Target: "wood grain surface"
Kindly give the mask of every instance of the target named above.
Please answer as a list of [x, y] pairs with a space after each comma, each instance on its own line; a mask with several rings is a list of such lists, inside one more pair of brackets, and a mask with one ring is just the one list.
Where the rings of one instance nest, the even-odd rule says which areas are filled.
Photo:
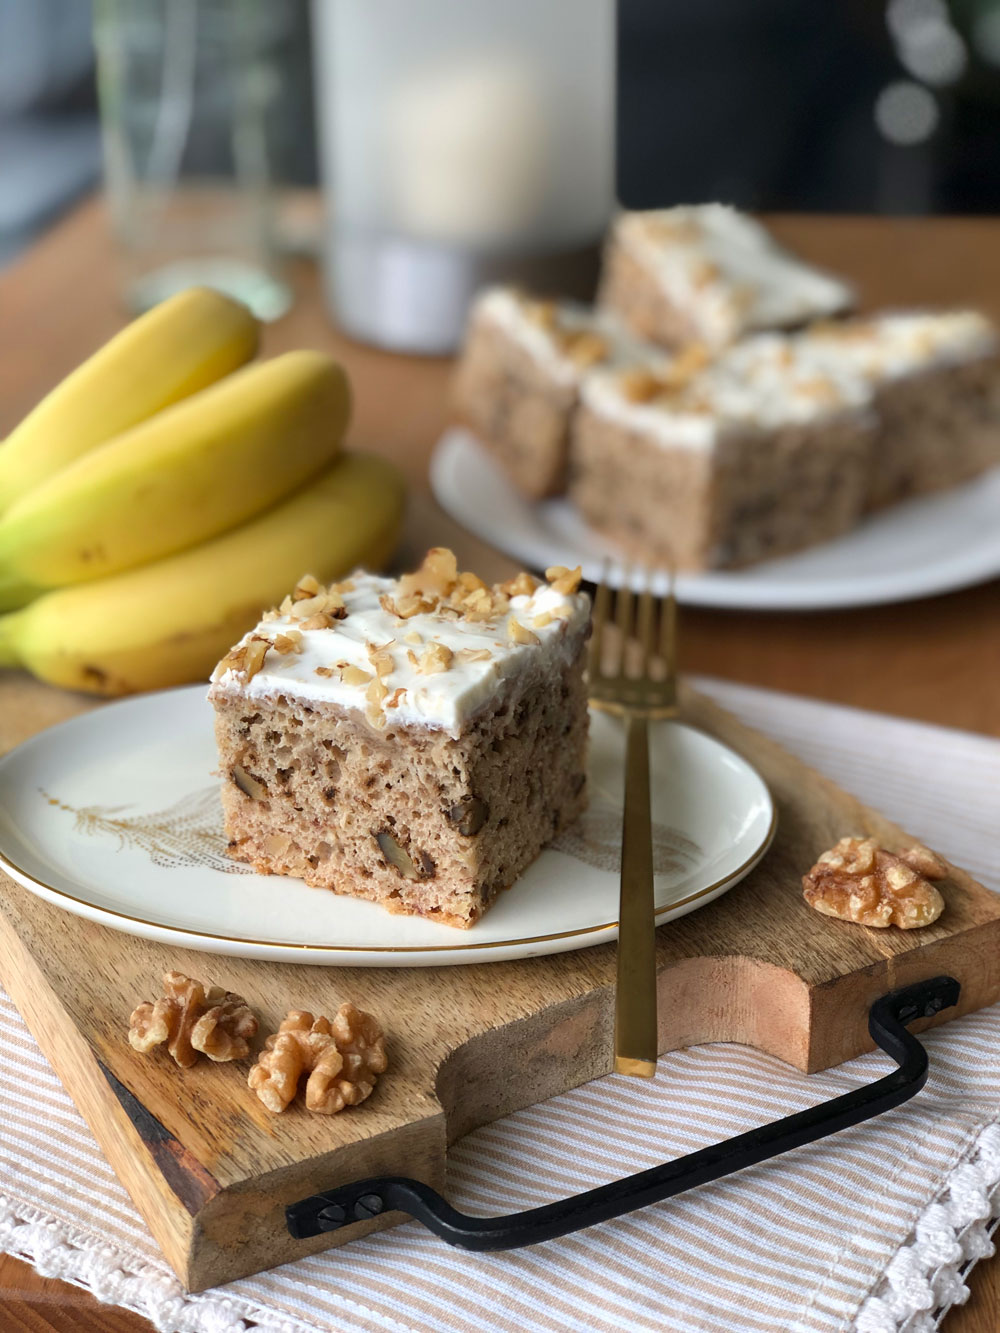
[[[319, 1191], [375, 1175], [410, 1175], [443, 1189], [447, 1145], [475, 1127], [611, 1071], [615, 957], [612, 945], [508, 963], [436, 969], [316, 968], [206, 955], [119, 934], [67, 914], [0, 875], [0, 979], [63, 1081], [180, 1279], [199, 1291], [402, 1221], [393, 1213], [303, 1242], [288, 1237], [283, 1208]], [[899, 851], [914, 839], [709, 701], [684, 689], [681, 716], [743, 754], [764, 778], [778, 807], [777, 835], [766, 857], [735, 890], [659, 932], [657, 955], [660, 1052], [712, 1041], [735, 1041], [767, 1051], [810, 1073], [872, 1049], [866, 1019], [873, 1000], [899, 986], [944, 973], [959, 978], [963, 994], [944, 1020], [1000, 1000], [1000, 900], [954, 866], [941, 887], [948, 909], [935, 925], [914, 932], [856, 929], [814, 913], [800, 896], [802, 871], [845, 833], [862, 832]], [[261, 1018], [263, 1033], [275, 1031], [289, 1008], [331, 1015], [346, 999], [377, 1015], [385, 1025], [392, 1067], [362, 1111], [329, 1119], [294, 1110], [276, 1118], [248, 1094], [243, 1067], [206, 1064], [181, 1072], [162, 1051], [138, 1059], [125, 1040], [130, 1011], [173, 968], [243, 995]]]
[[[683, 666], [731, 678], [997, 735], [1000, 731], [1000, 585], [996, 582], [966, 592], [890, 608], [797, 615], [684, 610], [681, 621]], [[102, 207], [92, 201], [55, 229], [0, 279], [0, 432], [6, 429], [67, 371], [127, 318], [117, 299], [114, 263]], [[1000, 316], [1000, 222], [989, 219], [926, 220], [810, 217], [775, 219], [775, 230], [805, 255], [851, 276], [858, 284], [865, 303], [970, 302]], [[357, 406], [352, 442], [391, 455], [407, 470], [418, 496], [425, 495], [428, 452], [446, 420], [447, 361], [395, 357], [349, 343], [332, 331], [322, 307], [314, 271], [303, 263], [292, 273], [300, 296], [291, 314], [266, 332], [267, 354], [297, 346], [322, 346], [341, 356], [355, 381]], [[38, 1278], [16, 1260], [0, 1257], [0, 1327], [31, 1330], [149, 1329], [139, 1317], [103, 1310], [67, 1284]], [[0, 722], [16, 712], [35, 729], [90, 705], [9, 674], [0, 677]], [[969, 1306], [949, 1314], [945, 1333], [985, 1333], [996, 1329], [1000, 1262], [979, 1265]], [[411, 512], [409, 538], [414, 551], [441, 537], [441, 522], [432, 505], [418, 502]], [[505, 560], [482, 553], [477, 565], [492, 576], [508, 568]]]

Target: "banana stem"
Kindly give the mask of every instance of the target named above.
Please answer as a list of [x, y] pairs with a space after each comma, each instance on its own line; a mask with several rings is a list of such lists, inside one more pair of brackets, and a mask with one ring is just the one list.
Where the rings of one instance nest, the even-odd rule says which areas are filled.
[[17, 631], [18, 625], [23, 616], [23, 612], [14, 612], [9, 614], [0, 616], [0, 667], [18, 667], [22, 665], [21, 656], [16, 647]]

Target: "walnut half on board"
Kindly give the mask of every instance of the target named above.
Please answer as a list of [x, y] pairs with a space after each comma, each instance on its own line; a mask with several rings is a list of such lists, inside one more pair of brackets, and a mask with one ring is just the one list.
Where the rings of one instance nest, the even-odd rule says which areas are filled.
[[140, 1053], [147, 1053], [158, 1045], [164, 1045], [178, 1066], [188, 1069], [195, 1064], [200, 1052], [216, 1063], [245, 1058], [249, 1054], [250, 1042], [258, 1030], [258, 1021], [242, 997], [216, 987], [206, 987], [200, 982], [172, 970], [163, 976], [163, 995], [154, 1002], [146, 1002], [137, 1006], [130, 1017], [129, 1040], [132, 1047]]
[[342, 1004], [333, 1020], [304, 1011], [290, 1010], [277, 1032], [268, 1039], [248, 1077], [248, 1085], [271, 1112], [282, 1113], [294, 1098], [302, 1075], [306, 1074], [305, 1103], [308, 1111], [329, 1115], [364, 1101], [372, 1092], [378, 1077], [387, 1067], [383, 1033], [376, 1019], [349, 1003]]
[[817, 862], [802, 879], [805, 901], [822, 914], [880, 929], [893, 925], [903, 929], [919, 928], [931, 924], [941, 915], [945, 904], [940, 892], [930, 881], [946, 877], [947, 869], [934, 853], [919, 845], [898, 853], [892, 853], [879, 846], [874, 839], [847, 836], [820, 856]]

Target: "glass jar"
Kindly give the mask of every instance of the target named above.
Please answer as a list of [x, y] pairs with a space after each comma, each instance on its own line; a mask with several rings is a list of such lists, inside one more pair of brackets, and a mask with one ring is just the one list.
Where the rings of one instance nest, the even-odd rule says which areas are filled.
[[279, 89], [280, 73], [270, 61], [274, 15], [265, 0], [98, 0], [95, 10], [95, 32], [107, 195], [114, 231], [121, 248], [125, 294], [128, 305], [137, 313], [189, 285], [209, 285], [242, 300], [262, 319], [276, 319], [290, 304], [290, 291], [279, 276], [273, 241], [271, 184], [264, 119]]
[[503, 277], [573, 290], [593, 282], [596, 248], [614, 205], [615, 0], [369, 0], [313, 0], [321, 168], [327, 197], [326, 278], [332, 311], [348, 333], [385, 346], [425, 352], [448, 352], [461, 336], [467, 305], [477, 286]]

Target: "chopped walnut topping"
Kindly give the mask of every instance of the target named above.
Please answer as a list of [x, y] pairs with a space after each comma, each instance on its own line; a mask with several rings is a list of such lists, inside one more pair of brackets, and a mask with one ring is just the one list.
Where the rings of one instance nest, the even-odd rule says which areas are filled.
[[841, 398], [840, 392], [832, 380], [824, 376], [813, 376], [800, 381], [797, 387], [799, 392], [804, 396], [810, 398], [819, 403], [832, 404], [838, 403]]
[[[347, 613], [343, 597], [338, 593], [321, 591], [313, 596], [307, 596], [293, 602], [287, 613], [292, 618], [300, 622], [302, 628], [329, 628], [334, 619], [343, 619]], [[327, 623], [316, 625], [310, 624], [314, 617], [324, 617]]]
[[823, 855], [803, 878], [804, 897], [809, 904], [822, 913], [872, 927], [897, 926], [904, 929], [920, 928], [935, 921], [944, 909], [944, 900], [929, 879], [942, 877], [946, 869], [928, 849], [916, 846], [901, 854], [894, 854], [879, 846], [873, 838], [845, 837]]
[[384, 705], [386, 709], [399, 707], [398, 706], [406, 692], [405, 688], [400, 687], [396, 689], [391, 697], [387, 699]]
[[248, 681], [262, 669], [267, 652], [271, 645], [271, 640], [263, 636], [253, 635], [247, 642], [233, 649], [220, 666], [224, 669], [231, 669], [240, 674]]
[[540, 641], [537, 635], [522, 625], [513, 616], [508, 622], [508, 637], [516, 643], [524, 645], [538, 645]]
[[622, 395], [627, 401], [639, 404], [653, 401], [663, 393], [663, 384], [660, 378], [650, 370], [645, 368], [639, 368], [623, 373], [620, 382]]
[[692, 265], [690, 272], [692, 284], [699, 289], [707, 286], [719, 278], [720, 272], [718, 266], [708, 260], [700, 259]]
[[291, 630], [286, 633], [278, 633], [273, 641], [273, 647], [279, 654], [284, 655], [301, 652], [303, 648], [303, 640], [301, 632], [295, 630]]
[[463, 601], [463, 608], [467, 616], [471, 618], [485, 618], [492, 615], [494, 604], [492, 596], [486, 588], [473, 590]]
[[388, 613], [404, 620], [421, 613], [433, 610], [433, 605], [418, 595], [411, 595], [394, 599], [388, 594], [383, 594], [379, 599], [382, 609]]
[[377, 676], [372, 678], [366, 691], [366, 716], [373, 725], [380, 728], [385, 726], [385, 720], [382, 710], [382, 704], [388, 694], [388, 689], [382, 680]]
[[553, 619], [551, 612], [542, 612], [534, 617], [532, 623], [535, 628], [543, 628], [552, 623]]
[[390, 675], [395, 668], [395, 663], [391, 653], [386, 650], [386, 644], [379, 648], [371, 644], [366, 645], [368, 656], [377, 676], [381, 678]]
[[[419, 569], [400, 578], [398, 596], [383, 594], [379, 602], [386, 612], [403, 620], [420, 613], [434, 613], [438, 619], [477, 622], [493, 619], [508, 612], [511, 596], [531, 595], [539, 585], [526, 572], [490, 589], [479, 576], [467, 571], [459, 572], [454, 554], [445, 548], [431, 548]], [[423, 641], [419, 634], [411, 633], [403, 636], [404, 642], [418, 644]]]
[[545, 572], [546, 578], [555, 591], [565, 596], [573, 595], [578, 591], [582, 578], [582, 568], [578, 565], [575, 569], [571, 570], [563, 566], [555, 566], [548, 568]]
[[409, 665], [416, 667], [418, 664], [419, 660], [416, 654], [412, 649], [408, 649], [406, 654]]
[[361, 668], [353, 665], [346, 665], [341, 668], [341, 678], [344, 683], [350, 685], [367, 685], [373, 678], [371, 673], [365, 671]]
[[607, 340], [594, 331], [582, 329], [564, 333], [560, 340], [561, 349], [575, 365], [583, 369], [599, 364], [608, 358], [610, 349]]
[[698, 342], [691, 342], [667, 365], [663, 372], [663, 378], [670, 388], [681, 388], [710, 364], [711, 353], [705, 344]]
[[471, 662], [489, 660], [493, 657], [490, 649], [486, 648], [482, 649], [462, 648], [458, 650], [457, 655], [460, 661]]
[[700, 373], [710, 362], [710, 351], [701, 343], [695, 342], [689, 344], [670, 362], [654, 371], [645, 367], [636, 368], [623, 374], [620, 381], [622, 395], [628, 401], [640, 404], [669, 400], [689, 388]]
[[457, 561], [453, 552], [446, 548], [436, 547], [429, 550], [421, 566], [414, 572], [402, 575], [399, 580], [400, 593], [404, 596], [418, 594], [431, 597], [436, 600], [446, 598], [452, 591], [458, 581]]
[[130, 1016], [129, 1041], [132, 1047], [141, 1053], [147, 1053], [158, 1045], [165, 1045], [176, 1064], [183, 1068], [192, 1068], [201, 1052], [217, 1063], [244, 1058], [249, 1052], [249, 1044], [258, 1029], [258, 1021], [242, 997], [215, 986], [209, 987], [178, 972], [170, 971], [163, 976], [163, 996], [154, 1002], [145, 1002], [136, 1007]]
[[321, 592], [321, 586], [319, 582], [313, 575], [307, 574], [296, 585], [291, 595], [293, 601], [299, 601], [311, 598]]
[[525, 316], [529, 321], [547, 330], [552, 330], [556, 328], [558, 321], [558, 310], [555, 302], [551, 300], [541, 300], [526, 298], [522, 301], [522, 309]]
[[525, 571], [521, 571], [513, 578], [500, 585], [502, 591], [510, 598], [517, 596], [531, 596], [539, 586], [537, 581]]
[[297, 620], [303, 620], [315, 614], [326, 612], [326, 594], [312, 595], [306, 595], [302, 596], [293, 596], [293, 603], [289, 613], [291, 617]]
[[355, 584], [352, 579], [347, 579], [331, 584], [329, 591], [332, 593], [340, 593], [351, 592], [355, 590]]
[[263, 666], [267, 651], [271, 646], [270, 640], [265, 637], [253, 635], [246, 646], [246, 656], [244, 670], [247, 679], [252, 678]]
[[319, 666], [314, 669], [314, 673], [322, 677], [331, 677], [335, 675], [335, 669], [331, 667]]
[[271, 1112], [282, 1113], [295, 1097], [302, 1073], [308, 1073], [304, 1100], [308, 1110], [329, 1115], [364, 1101], [372, 1092], [378, 1076], [388, 1068], [382, 1031], [374, 1017], [345, 1002], [332, 1020], [303, 1011], [290, 1011], [276, 1034], [271, 1035], [248, 1078], [248, 1085]]
[[454, 654], [450, 648], [443, 644], [437, 643], [429, 643], [419, 658], [417, 669], [421, 674], [430, 675], [448, 670], [451, 665]]
[[423, 640], [422, 635], [416, 631], [409, 631], [404, 637], [404, 642], [416, 645], [422, 644]]

